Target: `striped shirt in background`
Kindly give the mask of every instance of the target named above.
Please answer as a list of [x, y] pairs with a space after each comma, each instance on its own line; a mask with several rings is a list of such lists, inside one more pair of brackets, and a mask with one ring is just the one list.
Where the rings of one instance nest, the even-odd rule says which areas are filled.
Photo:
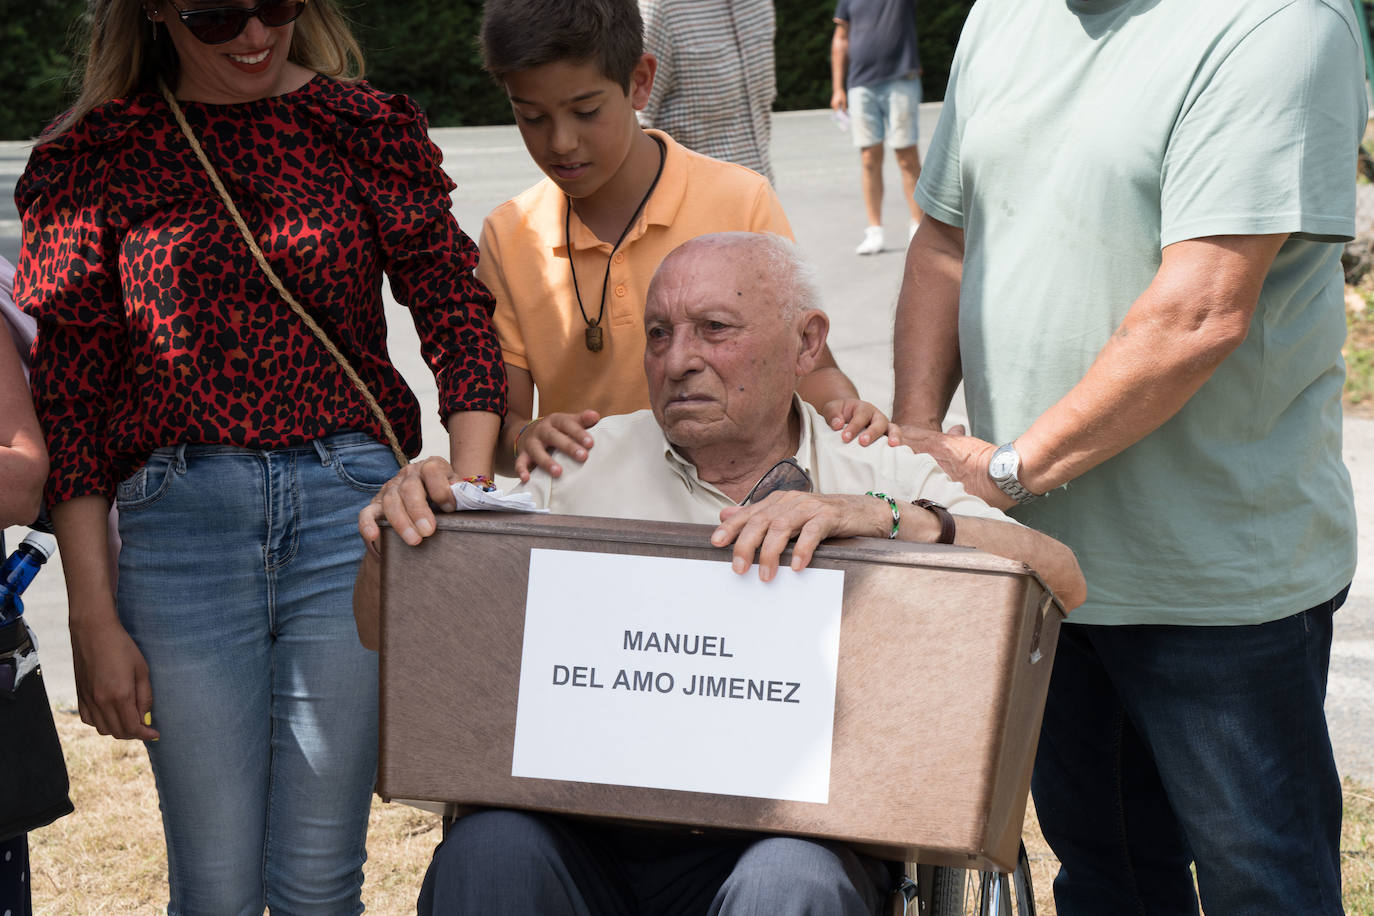
[[705, 155], [743, 165], [773, 180], [769, 156], [771, 107], [776, 94], [774, 51], [775, 16], [772, 0], [639, 0], [645, 31], [645, 49], [660, 61], [649, 102], [639, 116], [643, 126], [661, 129], [685, 146]]

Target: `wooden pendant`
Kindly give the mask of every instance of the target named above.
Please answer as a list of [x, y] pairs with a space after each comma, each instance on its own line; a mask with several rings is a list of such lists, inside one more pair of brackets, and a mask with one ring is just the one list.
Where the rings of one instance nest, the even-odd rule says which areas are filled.
[[603, 329], [599, 326], [588, 326], [585, 331], [585, 343], [588, 350], [592, 352], [598, 352], [602, 350], [603, 346]]

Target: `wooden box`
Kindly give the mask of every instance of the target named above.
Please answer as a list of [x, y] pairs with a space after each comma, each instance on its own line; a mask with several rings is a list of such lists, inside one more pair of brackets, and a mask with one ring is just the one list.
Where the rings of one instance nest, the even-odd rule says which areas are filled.
[[380, 646], [380, 752], [378, 791], [382, 797], [453, 813], [467, 807], [512, 807], [612, 819], [840, 839], [884, 858], [978, 868], [1013, 869], [1062, 609], [1036, 576], [1022, 564], [969, 549], [862, 539], [831, 542], [818, 550], [812, 566], [845, 570], [829, 800], [822, 804], [511, 776], [530, 549], [534, 548], [729, 561], [729, 552], [708, 546], [708, 526], [555, 516], [465, 513], [439, 518], [439, 532], [418, 548], [408, 548], [390, 529], [384, 530]]

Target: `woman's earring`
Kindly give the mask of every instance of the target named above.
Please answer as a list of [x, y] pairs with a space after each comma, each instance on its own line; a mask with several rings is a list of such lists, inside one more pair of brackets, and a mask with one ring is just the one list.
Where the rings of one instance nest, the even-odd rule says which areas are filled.
[[151, 25], [152, 35], [152, 39], [155, 43], [158, 38], [158, 21], [154, 18], [152, 9], [146, 9], [145, 14]]

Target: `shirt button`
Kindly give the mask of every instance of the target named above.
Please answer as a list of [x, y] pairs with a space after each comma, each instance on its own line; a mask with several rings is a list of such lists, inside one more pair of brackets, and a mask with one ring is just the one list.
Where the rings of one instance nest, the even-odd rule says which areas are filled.
[[625, 285], [621, 284], [615, 288], [615, 295], [618, 297], [624, 297], [626, 294], [626, 289]]
[[614, 262], [619, 264], [624, 262], [625, 256], [623, 252], [617, 252], [614, 256]]

